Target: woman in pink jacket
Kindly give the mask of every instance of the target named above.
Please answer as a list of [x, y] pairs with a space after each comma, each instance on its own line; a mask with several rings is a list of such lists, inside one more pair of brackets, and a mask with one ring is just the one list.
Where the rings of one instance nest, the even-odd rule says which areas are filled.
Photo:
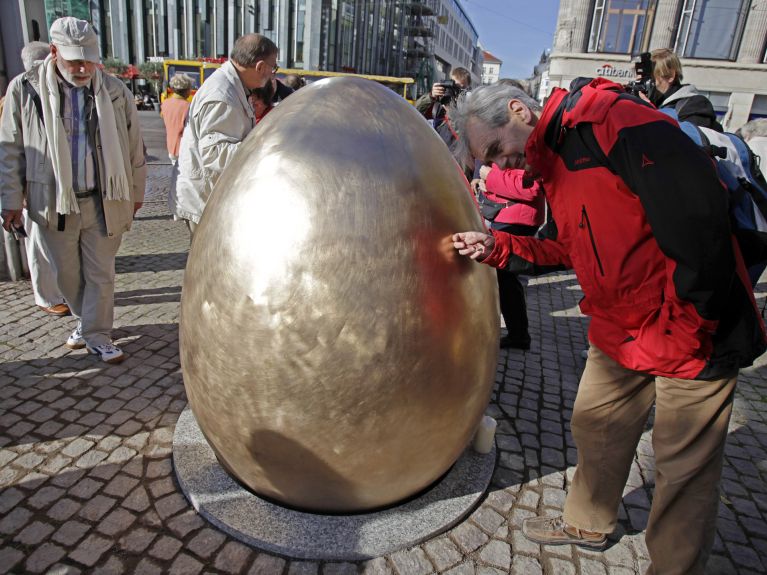
[[[533, 236], [545, 220], [545, 197], [540, 182], [534, 181], [528, 189], [523, 186], [524, 170], [518, 169], [502, 170], [493, 163], [492, 168], [484, 165], [480, 170], [479, 190], [492, 202], [506, 204], [491, 221], [491, 227], [511, 234]], [[501, 312], [508, 334], [500, 339], [500, 348], [530, 349], [531, 340], [529, 336], [524, 287], [515, 273], [498, 268], [497, 272]]]

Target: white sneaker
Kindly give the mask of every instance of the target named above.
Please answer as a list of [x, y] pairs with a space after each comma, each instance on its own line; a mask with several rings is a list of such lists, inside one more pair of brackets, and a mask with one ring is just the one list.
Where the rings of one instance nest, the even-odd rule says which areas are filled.
[[91, 347], [88, 344], [87, 351], [92, 354], [96, 354], [100, 356], [101, 360], [107, 363], [114, 364], [122, 362], [126, 357], [123, 351], [118, 347], [110, 343]]
[[71, 349], [81, 349], [86, 346], [85, 340], [82, 335], [82, 329], [81, 324], [79, 321], [76, 328], [68, 338], [65, 344], [65, 346]]

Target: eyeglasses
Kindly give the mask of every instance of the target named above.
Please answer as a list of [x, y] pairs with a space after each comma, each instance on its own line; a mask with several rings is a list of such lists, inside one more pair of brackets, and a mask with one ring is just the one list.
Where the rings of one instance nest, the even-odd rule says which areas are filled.
[[278, 72], [279, 68], [278, 64], [275, 64], [272, 68], [272, 73], [275, 74]]

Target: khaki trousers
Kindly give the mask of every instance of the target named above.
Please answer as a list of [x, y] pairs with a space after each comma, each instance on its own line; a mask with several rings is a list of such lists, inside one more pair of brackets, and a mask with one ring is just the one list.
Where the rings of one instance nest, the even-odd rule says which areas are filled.
[[80, 214], [67, 214], [64, 231], [40, 227], [43, 242], [56, 274], [57, 283], [73, 314], [81, 320], [82, 334], [87, 344], [91, 347], [110, 343], [114, 311], [114, 298], [115, 258], [121, 242], [121, 235], [108, 237], [100, 198], [94, 195], [84, 199], [78, 199]]
[[45, 251], [41, 234], [41, 227], [29, 218], [26, 208], [24, 210], [24, 223], [27, 234], [25, 242], [25, 247], [35, 302], [38, 306], [51, 307], [63, 303], [64, 299], [57, 285], [55, 272]]
[[575, 402], [571, 425], [572, 433], [578, 452], [578, 464], [565, 504], [564, 521], [577, 528], [609, 534], [615, 529], [618, 509], [637, 445], [653, 403], [656, 407], [652, 439], [655, 456], [655, 489], [646, 532], [646, 541], [652, 563], [647, 574], [702, 574], [714, 537], [719, 498], [718, 491], [724, 449], [737, 375], [714, 381], [692, 380], [651, 376], [625, 369], [592, 345]]

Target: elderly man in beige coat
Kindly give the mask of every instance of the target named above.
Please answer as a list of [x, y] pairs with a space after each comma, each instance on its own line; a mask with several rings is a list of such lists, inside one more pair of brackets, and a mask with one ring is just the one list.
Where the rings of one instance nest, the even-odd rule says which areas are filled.
[[5, 230], [22, 229], [22, 206], [25, 192], [29, 217], [40, 226], [43, 244], [54, 268], [58, 286], [79, 323], [65, 343], [71, 349], [85, 348], [108, 363], [120, 363], [126, 356], [111, 340], [114, 305], [114, 265], [122, 234], [130, 228], [133, 217], [143, 201], [146, 173], [143, 142], [132, 94], [120, 80], [103, 74], [95, 65], [99, 60], [98, 40], [89, 23], [70, 16], [55, 20], [50, 29], [51, 54], [27, 73], [14, 79], [8, 89], [5, 109], [0, 125], [0, 215]]
[[202, 215], [204, 208], [217, 181], [224, 169], [231, 161], [240, 144], [255, 126], [255, 116], [248, 99], [251, 90], [265, 86], [273, 77], [277, 70], [278, 48], [270, 39], [258, 34], [247, 34], [236, 39], [228, 61], [209, 79], [205, 81], [193, 98], [188, 114], [188, 120], [180, 144], [177, 182], [169, 197], [169, 208], [176, 218], [185, 220], [192, 234]]

